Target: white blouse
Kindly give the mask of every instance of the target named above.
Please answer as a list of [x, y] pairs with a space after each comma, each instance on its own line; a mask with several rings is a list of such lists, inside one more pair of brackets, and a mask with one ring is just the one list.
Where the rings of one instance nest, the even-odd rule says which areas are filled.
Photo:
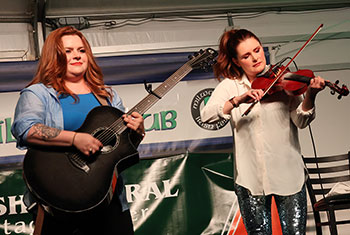
[[211, 122], [216, 121], [222, 118], [227, 119], [231, 119], [231, 125], [234, 137], [235, 169], [235, 182], [240, 185], [250, 190], [253, 195], [266, 195], [270, 194], [285, 195], [289, 195], [294, 194], [300, 191], [305, 181], [304, 165], [302, 160], [297, 127], [304, 128], [315, 118], [315, 108], [305, 112], [301, 108], [302, 97], [289, 96], [283, 92], [276, 93], [264, 98], [262, 101], [256, 104], [247, 116], [242, 117], [242, 115], [248, 108], [251, 104], [242, 104], [237, 108], [233, 108], [230, 115], [224, 114], [223, 109], [225, 102], [236, 96], [240, 95], [251, 89], [251, 85], [245, 75], [239, 80], [232, 80], [227, 78], [220, 82], [213, 92], [208, 102], [201, 112], [202, 121], [207, 122]]

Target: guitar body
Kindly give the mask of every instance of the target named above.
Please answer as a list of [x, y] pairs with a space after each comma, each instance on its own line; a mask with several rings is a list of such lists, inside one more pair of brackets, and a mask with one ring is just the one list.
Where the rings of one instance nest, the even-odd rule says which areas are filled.
[[109, 106], [99, 106], [90, 111], [83, 124], [77, 131], [91, 134], [102, 142], [104, 146], [102, 150], [91, 156], [84, 155], [76, 149], [72, 147], [67, 148], [61, 147], [35, 147], [29, 148], [25, 156], [23, 164], [24, 178], [29, 189], [43, 204], [60, 212], [69, 212], [73, 213], [89, 211], [104, 205], [108, 205], [113, 194], [112, 181], [115, 171], [119, 172], [139, 161], [138, 153], [136, 149], [137, 145], [131, 142], [130, 137], [130, 129], [124, 129], [119, 135], [117, 130], [113, 129], [113, 124], [118, 119], [122, 122], [121, 116], [124, 114], [117, 109]]

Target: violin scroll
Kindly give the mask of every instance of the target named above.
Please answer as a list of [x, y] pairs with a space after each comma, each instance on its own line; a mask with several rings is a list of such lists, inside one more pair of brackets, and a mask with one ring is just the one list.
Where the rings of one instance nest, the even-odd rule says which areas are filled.
[[338, 97], [336, 98], [340, 99], [344, 96], [347, 96], [349, 93], [349, 91], [346, 85], [343, 84], [341, 88], [338, 86], [339, 82], [339, 80], [338, 80], [334, 83], [332, 83], [328, 81], [326, 81], [326, 85], [331, 89], [331, 92], [330, 92], [333, 96], [336, 93], [338, 93]]

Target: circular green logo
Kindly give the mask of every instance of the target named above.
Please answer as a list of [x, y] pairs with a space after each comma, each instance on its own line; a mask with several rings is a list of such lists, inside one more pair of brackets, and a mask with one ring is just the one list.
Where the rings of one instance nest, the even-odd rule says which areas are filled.
[[196, 124], [202, 128], [204, 129], [211, 130], [218, 130], [224, 127], [229, 121], [230, 120], [223, 119], [216, 121], [218, 122], [208, 123], [202, 122], [200, 114], [200, 110], [205, 106], [214, 90], [214, 88], [207, 88], [198, 92], [194, 97], [191, 103], [191, 111], [192, 117]]

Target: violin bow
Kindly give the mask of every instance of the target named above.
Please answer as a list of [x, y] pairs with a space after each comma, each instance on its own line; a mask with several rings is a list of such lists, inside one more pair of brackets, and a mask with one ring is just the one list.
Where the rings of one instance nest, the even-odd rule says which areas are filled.
[[[287, 69], [289, 66], [294, 60], [304, 49], [319, 32], [322, 29], [323, 25], [322, 23], [304, 44], [297, 52], [293, 57], [287, 64], [283, 69], [279, 70], [277, 76], [273, 81], [268, 88], [264, 90], [263, 96], [265, 96], [268, 92], [281, 77]], [[255, 100], [249, 107], [242, 115], [242, 117], [248, 115], [252, 109], [259, 101]]]

